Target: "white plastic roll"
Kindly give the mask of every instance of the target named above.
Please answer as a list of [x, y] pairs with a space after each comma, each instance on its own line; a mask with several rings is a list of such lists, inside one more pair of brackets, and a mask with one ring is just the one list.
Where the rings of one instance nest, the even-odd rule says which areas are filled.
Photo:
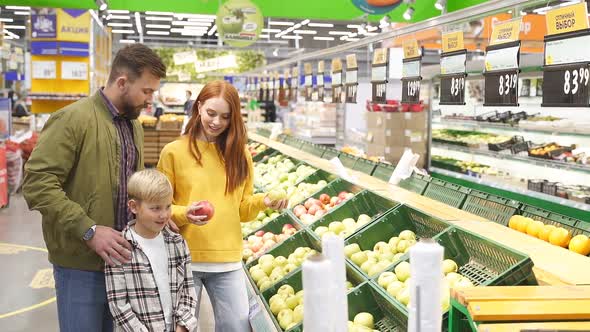
[[340, 236], [331, 236], [326, 236], [322, 241], [322, 251], [324, 255], [330, 262], [332, 266], [332, 271], [330, 274], [333, 280], [335, 294], [330, 295], [336, 300], [333, 308], [331, 308], [334, 315], [332, 324], [335, 331], [348, 331], [348, 312], [346, 282], [346, 271], [344, 249], [344, 241]]
[[319, 254], [309, 258], [302, 264], [304, 299], [304, 314], [303, 327], [306, 332], [334, 332], [332, 321], [334, 315], [332, 310], [335, 306], [335, 300], [332, 294], [335, 294], [335, 287], [333, 284], [333, 278], [330, 274], [333, 268], [331, 263], [324, 255]]
[[431, 239], [422, 239], [410, 249], [410, 268], [411, 272], [410, 291], [409, 324], [408, 332], [440, 332], [442, 327], [441, 291], [443, 279], [442, 263], [444, 255], [444, 248]]

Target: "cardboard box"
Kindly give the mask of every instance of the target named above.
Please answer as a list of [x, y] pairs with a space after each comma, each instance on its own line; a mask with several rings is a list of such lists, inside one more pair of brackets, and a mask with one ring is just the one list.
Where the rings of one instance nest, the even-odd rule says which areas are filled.
[[392, 129], [400, 129], [404, 127], [404, 120], [403, 113], [371, 112], [367, 112], [367, 128], [372, 129], [385, 129], [383, 128]]
[[412, 112], [404, 113], [404, 129], [425, 131], [427, 127], [427, 111], [421, 112]]
[[368, 156], [372, 156], [381, 157], [385, 155], [385, 151], [386, 149], [385, 145], [382, 145], [371, 143], [367, 145], [367, 154]]

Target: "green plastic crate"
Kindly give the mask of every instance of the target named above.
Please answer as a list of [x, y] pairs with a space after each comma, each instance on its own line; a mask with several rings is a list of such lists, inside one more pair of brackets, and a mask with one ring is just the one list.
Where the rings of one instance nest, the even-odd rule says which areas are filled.
[[399, 182], [398, 186], [405, 189], [416, 193], [422, 195], [432, 178], [414, 173], [408, 178]]
[[256, 129], [257, 134], [267, 138], [270, 137], [271, 133], [271, 131], [267, 129], [259, 128]]
[[[294, 252], [297, 248], [302, 247], [309, 247], [318, 251], [321, 251], [321, 245], [320, 241], [311, 234], [309, 230], [303, 229], [281, 243], [275, 246], [270, 250], [266, 253], [275, 256], [273, 257], [283, 256], [287, 258], [290, 254]], [[249, 270], [251, 267], [258, 264], [258, 259], [257, 259], [245, 265], [246, 274], [256, 290], [259, 294], [260, 291], [254, 281], [251, 277]], [[286, 277], [293, 274], [296, 270], [285, 276]]]
[[300, 149], [305, 152], [310, 153], [314, 150], [316, 145], [310, 142], [306, 141], [304, 141], [301, 146]]
[[345, 168], [352, 169], [354, 168], [354, 166], [359, 159], [360, 158], [347, 153], [341, 153], [338, 157]]
[[269, 222], [267, 224], [263, 225], [250, 233], [243, 238], [245, 239], [259, 231], [270, 232], [276, 234], [280, 234], [284, 225], [287, 224], [292, 224], [298, 231], [304, 228], [304, 225], [300, 223], [300, 221], [293, 215], [289, 211], [285, 210], [282, 214]]
[[301, 181], [296, 183], [296, 185], [302, 182], [309, 183], [316, 183], [320, 181], [321, 180], [327, 181], [329, 183], [339, 178], [335, 175], [326, 171], [319, 169], [317, 171], [311, 174], [307, 177]]
[[359, 158], [355, 164], [354, 163], [353, 169], [364, 173], [370, 175], [372, 175], [375, 170], [376, 166], [377, 168], [377, 163], [373, 161], [363, 158]]
[[[352, 198], [342, 203], [328, 212], [327, 214], [317, 221], [309, 226], [313, 232], [319, 226], [327, 226], [334, 221], [341, 221], [347, 218], [352, 218], [356, 220], [362, 213], [372, 217], [372, 222], [376, 220], [393, 208], [399, 205], [399, 203], [390, 200], [367, 190], [366, 190], [359, 193]], [[354, 233], [365, 227], [361, 227], [356, 231]]]
[[339, 156], [341, 152], [333, 148], [326, 148], [322, 156], [323, 159], [331, 160], [332, 159]]
[[550, 224], [558, 227], [562, 227], [570, 231], [573, 237], [580, 234], [590, 235], [590, 222], [561, 215], [547, 210], [527, 205], [522, 205], [521, 210], [523, 216], [532, 218], [532, 219], [541, 221], [545, 224]]
[[517, 212], [520, 206], [520, 203], [516, 201], [475, 190], [472, 190], [470, 194], [467, 197], [461, 209], [500, 224], [507, 226], [510, 218]]
[[373, 315], [375, 322], [375, 329], [381, 332], [406, 332], [408, 329], [408, 322], [407, 317], [400, 305], [392, 301], [375, 285], [371, 282], [366, 282], [348, 294], [348, 310], [349, 320], [352, 321], [357, 314], [361, 312], [367, 312]]
[[252, 156], [253, 162], [258, 162], [264, 159], [265, 156], [270, 156], [276, 153], [277, 153], [277, 151], [269, 147], [267, 149], [253, 157]]
[[304, 142], [292, 136], [288, 136], [284, 141], [283, 143], [290, 146], [295, 148], [300, 149]]
[[[296, 293], [303, 289], [302, 278], [302, 269], [300, 268], [287, 278], [285, 278], [260, 294], [263, 300], [263, 302], [278, 332], [283, 330], [279, 325], [278, 322], [270, 310], [270, 306], [269, 302], [271, 297], [275, 295], [280, 287], [284, 285], [291, 285]], [[367, 281], [359, 271], [353, 266], [346, 262], [346, 279], [352, 283], [355, 288]], [[293, 332], [302, 331], [302, 324], [298, 324], [298, 325], [288, 330]], [[350, 291], [354, 291], [353, 287]]]
[[390, 164], [380, 163], [379, 163], [372, 174], [372, 176], [384, 181], [388, 182], [390, 180], [391, 176], [392, 175], [395, 168], [395, 166]]
[[[407, 230], [413, 231], [418, 239], [426, 237], [430, 238], [442, 233], [451, 226], [449, 223], [420, 211], [405, 205], [401, 205], [391, 210], [378, 219], [345, 240], [345, 245], [356, 243], [360, 246], [361, 250], [373, 250], [375, 244], [380, 241], [388, 242], [391, 237], [398, 236], [402, 231]], [[361, 271], [368, 279], [369, 277], [367, 274]], [[355, 264], [347, 258], [351, 264]]]
[[456, 184], [450, 183], [440, 179], [432, 178], [430, 183], [426, 189], [423, 194], [425, 196], [441, 202], [448, 205], [456, 208], [460, 208], [463, 204], [467, 196], [471, 190], [465, 187]]

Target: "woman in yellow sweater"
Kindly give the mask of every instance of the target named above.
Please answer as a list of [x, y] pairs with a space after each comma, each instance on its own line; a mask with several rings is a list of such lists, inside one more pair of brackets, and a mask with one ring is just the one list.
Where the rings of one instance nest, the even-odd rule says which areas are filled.
[[[192, 268], [197, 295], [200, 303], [201, 290], [204, 285], [212, 302], [215, 318], [216, 332], [241, 332], [250, 331], [248, 318], [249, 308], [244, 275], [241, 264], [242, 250], [242, 240], [240, 222], [246, 222], [254, 219], [259, 211], [267, 208], [284, 209], [288, 203], [284, 200], [272, 202], [265, 194], [253, 194], [253, 161], [246, 149], [247, 133], [241, 114], [241, 107], [238, 93], [232, 85], [223, 81], [214, 81], [204, 87], [195, 101], [191, 118], [182, 137], [163, 148], [157, 168], [167, 175], [175, 191], [172, 209], [172, 219], [179, 227], [190, 248], [193, 262]], [[192, 215], [200, 207], [199, 202], [208, 200], [216, 208], [213, 217], [206, 222], [205, 217]]]

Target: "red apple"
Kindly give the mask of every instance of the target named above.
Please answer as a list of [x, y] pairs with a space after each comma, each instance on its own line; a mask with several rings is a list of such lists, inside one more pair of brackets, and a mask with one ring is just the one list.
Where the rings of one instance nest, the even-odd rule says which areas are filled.
[[297, 229], [293, 228], [291, 228], [287, 230], [283, 233], [288, 236], [294, 235], [297, 231]]
[[202, 216], [206, 215], [207, 217], [206, 221], [211, 220], [214, 214], [214, 208], [212, 204], [210, 202], [206, 201], [202, 201], [198, 204], [201, 205], [201, 208], [193, 211], [192, 214], [196, 216]]
[[267, 232], [263, 235], [262, 239], [265, 243], [266, 242], [270, 240], [274, 240], [275, 236], [272, 232]]
[[293, 211], [296, 216], [296, 217], [300, 218], [303, 214], [307, 213], [307, 209], [303, 206], [301, 205], [297, 205], [293, 210]]
[[260, 231], [257, 231], [254, 235], [258, 237], [261, 237], [266, 233], [262, 230], [258, 230]]
[[329, 204], [330, 202], [330, 196], [327, 194], [321, 194], [319, 198], [320, 201], [324, 204]]
[[263, 242], [261, 241], [250, 245], [250, 249], [255, 253], [259, 251], [262, 247], [263, 246]]
[[285, 224], [282, 229], [282, 233], [286, 233], [284, 232], [287, 231], [289, 229], [294, 228], [294, 226], [290, 224]]
[[340, 198], [342, 200], [346, 199], [346, 197], [348, 193], [345, 191], [343, 191], [338, 194], [338, 198]]
[[319, 211], [322, 209], [317, 205], [315, 205], [311, 206], [308, 210], [308, 214], [313, 215], [314, 215]]
[[339, 197], [335, 196], [331, 198], [330, 201], [330, 205], [332, 206], [336, 205], [336, 203], [338, 199], [338, 198]]
[[338, 198], [336, 202], [336, 205], [338, 205], [344, 201], [344, 199]]
[[280, 243], [284, 241], [285, 239], [289, 237], [289, 235], [285, 234], [281, 234], [277, 235], [276, 239], [278, 243]]

